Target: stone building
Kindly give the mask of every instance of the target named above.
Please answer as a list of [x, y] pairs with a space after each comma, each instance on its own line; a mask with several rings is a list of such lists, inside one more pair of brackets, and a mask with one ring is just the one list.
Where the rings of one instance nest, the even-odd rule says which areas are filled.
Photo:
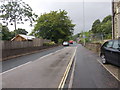
[[120, 37], [120, 0], [113, 0], [112, 4], [113, 16], [113, 24], [112, 35], [113, 39], [118, 38]]

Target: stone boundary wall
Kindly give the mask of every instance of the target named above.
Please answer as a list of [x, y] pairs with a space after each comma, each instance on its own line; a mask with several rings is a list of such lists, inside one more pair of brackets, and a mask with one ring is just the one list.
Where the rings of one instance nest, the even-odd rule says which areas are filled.
[[101, 44], [99, 43], [86, 43], [85, 47], [95, 52], [100, 53]]

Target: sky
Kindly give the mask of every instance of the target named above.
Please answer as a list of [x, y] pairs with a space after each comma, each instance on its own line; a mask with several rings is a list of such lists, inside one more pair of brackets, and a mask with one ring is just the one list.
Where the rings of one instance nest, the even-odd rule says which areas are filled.
[[[68, 15], [72, 21], [72, 23], [76, 24], [75, 28], [74, 33], [75, 34], [79, 33], [83, 31], [87, 31], [91, 29], [92, 24], [96, 19], [100, 19], [102, 21], [104, 17], [108, 16], [108, 15], [112, 14], [112, 9], [111, 0], [21, 0], [23, 1], [27, 4], [28, 4], [32, 7], [33, 11], [34, 12], [39, 16], [44, 13], [49, 13], [51, 11], [55, 11], [60, 9], [62, 10], [66, 10], [68, 13]], [[31, 32], [34, 27], [30, 27], [28, 23], [24, 23], [26, 24], [22, 25], [22, 28], [26, 29], [29, 33]], [[14, 26], [9, 26], [10, 31], [11, 30], [14, 30]], [[21, 25], [17, 25], [17, 28], [21, 27]], [[84, 15], [83, 13], [84, 11]]]

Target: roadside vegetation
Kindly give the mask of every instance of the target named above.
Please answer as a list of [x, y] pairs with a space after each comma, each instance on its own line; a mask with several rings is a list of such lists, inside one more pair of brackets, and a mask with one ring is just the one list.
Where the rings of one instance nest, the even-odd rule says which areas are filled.
[[[61, 42], [69, 40], [73, 33], [75, 24], [72, 23], [72, 21], [68, 15], [67, 17], [67, 11], [64, 10], [52, 11], [49, 13], [45, 13], [39, 16], [34, 13], [33, 12], [32, 8], [27, 4], [21, 0], [13, 0], [9, 1], [5, 1], [0, 7], [0, 19], [2, 22], [1, 24], [0, 22], [1, 32], [0, 34], [1, 40], [10, 40], [18, 34], [22, 34], [27, 35], [28, 32], [23, 28], [17, 28], [17, 24], [24, 24], [25, 22], [29, 22], [31, 27], [34, 24], [32, 23], [36, 23], [33, 30], [30, 34], [36, 36], [37, 38], [41, 38], [50, 40], [55, 42], [56, 43], [63, 43]], [[13, 25], [15, 29], [12, 31], [9, 30], [8, 25]], [[48, 45], [50, 44], [46, 44], [44, 45]]]
[[112, 39], [112, 17], [113, 16], [109, 15], [107, 16], [101, 21], [98, 19], [94, 21], [92, 25], [92, 29], [86, 32], [82, 32], [77, 34], [72, 37], [74, 39], [72, 40], [77, 40], [78, 37], [80, 40], [79, 42], [82, 43], [84, 43], [84, 41], [86, 42], [97, 43], [103, 43], [103, 41], [108, 39]]
[[65, 40], [69, 40], [69, 37], [72, 36], [74, 29], [75, 24], [72, 24], [72, 20], [69, 20], [71, 19], [67, 16], [67, 12], [64, 10], [59, 10], [57, 11], [52, 11], [49, 13], [45, 13], [38, 18], [37, 23], [34, 28], [34, 29], [31, 34], [34, 35], [39, 38], [42, 37], [43, 39], [47, 39], [56, 42], [54, 43], [58, 43], [61, 42]]
[[47, 42], [43, 43], [43, 46], [51, 46], [55, 45], [55, 42], [51, 41], [52, 42]]

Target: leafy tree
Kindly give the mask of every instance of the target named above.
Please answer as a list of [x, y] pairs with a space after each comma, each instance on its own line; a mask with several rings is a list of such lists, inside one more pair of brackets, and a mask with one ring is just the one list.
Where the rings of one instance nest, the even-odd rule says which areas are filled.
[[79, 33], [74, 35], [71, 37], [71, 41], [72, 40], [76, 41], [79, 36], [80, 38], [80, 34], [82, 33]]
[[18, 34], [22, 34], [27, 35], [28, 32], [24, 29], [20, 28], [16, 29], [18, 30], [11, 31], [11, 37], [13, 38], [14, 37]]
[[0, 34], [1, 40], [9, 40], [13, 37], [11, 37], [11, 33], [8, 28], [7, 26], [3, 26], [2, 24], [2, 30]]
[[103, 19], [102, 23], [106, 23], [108, 21], [112, 21], [112, 17], [113, 16], [109, 15], [107, 16]]
[[18, 30], [14, 30], [14, 33], [17, 34], [22, 34], [27, 35], [28, 32], [24, 29], [20, 28], [16, 29]]
[[100, 23], [101, 23], [99, 19], [98, 19], [96, 20], [95, 20], [92, 26], [92, 32], [94, 33], [98, 33], [97, 30], [98, 32], [98, 27], [100, 27]]
[[113, 37], [112, 36], [112, 17], [113, 16], [109, 15], [105, 17], [101, 23], [99, 19], [98, 19], [93, 23], [92, 28], [91, 30], [93, 34], [100, 34], [104, 36], [104, 38], [107, 38], [105, 39]]
[[30, 21], [30, 25], [32, 25], [32, 23], [36, 20], [34, 19], [38, 17], [37, 16], [35, 13], [34, 14], [32, 9], [28, 4], [24, 4], [26, 3], [21, 1], [23, 0], [9, 0], [7, 1], [0, 6], [0, 18], [2, 18], [4, 24], [5, 23], [8, 25], [9, 22], [12, 26], [14, 22], [15, 29], [16, 31], [16, 24], [24, 24], [24, 21]]
[[69, 39], [69, 35], [70, 37], [73, 33], [74, 27], [76, 25], [72, 24], [72, 19], [71, 21], [67, 15], [67, 13], [64, 9], [63, 11], [59, 10], [60, 11], [51, 11], [50, 13], [46, 13], [40, 16], [38, 20], [37, 19], [37, 24], [36, 24], [32, 33], [33, 34], [37, 37], [41, 37], [45, 39], [49, 39], [56, 42], [57, 43], [59, 39], [61, 42], [61, 38], [63, 40], [67, 40]]

